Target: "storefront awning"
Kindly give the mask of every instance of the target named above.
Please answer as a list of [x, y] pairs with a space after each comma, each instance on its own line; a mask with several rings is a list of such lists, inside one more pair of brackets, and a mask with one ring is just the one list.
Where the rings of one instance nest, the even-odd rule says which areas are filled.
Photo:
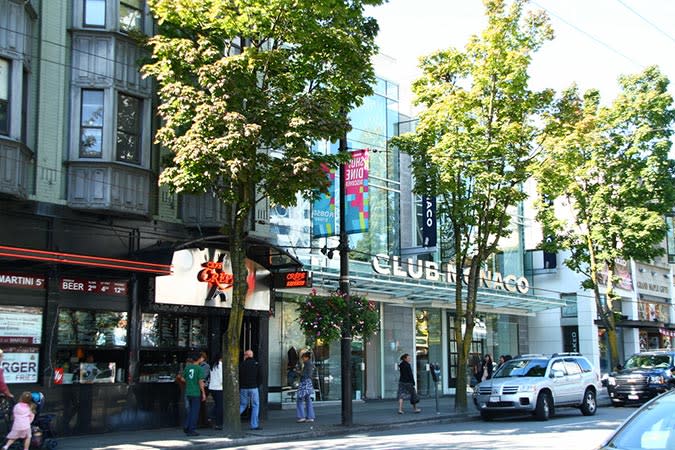
[[[419, 306], [454, 308], [455, 298], [455, 289], [453, 283], [436, 282], [422, 279], [416, 280], [355, 270], [350, 270], [349, 276], [351, 292], [363, 294], [368, 294], [371, 299], [388, 302], [409, 304]], [[477, 305], [478, 310], [500, 312], [521, 315], [533, 315], [540, 311], [567, 306], [565, 299], [551, 298], [492, 289], [482, 288], [478, 292]], [[314, 266], [304, 266], [312, 271], [313, 288], [329, 291], [337, 290], [339, 283], [339, 270], [333, 268]], [[299, 290], [288, 290], [289, 293], [300, 294]]]

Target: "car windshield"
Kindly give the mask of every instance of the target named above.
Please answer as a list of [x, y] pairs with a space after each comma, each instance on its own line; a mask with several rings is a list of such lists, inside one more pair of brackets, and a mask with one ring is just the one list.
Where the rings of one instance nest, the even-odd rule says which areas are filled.
[[629, 369], [640, 368], [668, 368], [670, 365], [670, 359], [669, 355], [634, 355], [626, 361], [625, 367]]
[[665, 450], [675, 448], [675, 394], [660, 396], [657, 400], [646, 405], [633, 416], [615, 435], [607, 444], [606, 448], [627, 449], [648, 449]]
[[494, 378], [525, 377], [543, 377], [546, 371], [548, 360], [546, 359], [516, 359], [508, 361], [500, 367], [493, 377]]

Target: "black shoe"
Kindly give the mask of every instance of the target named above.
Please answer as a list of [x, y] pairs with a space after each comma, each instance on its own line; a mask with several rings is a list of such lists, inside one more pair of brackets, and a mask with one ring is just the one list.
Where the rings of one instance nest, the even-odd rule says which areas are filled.
[[221, 430], [224, 428], [221, 426], [214, 426], [214, 428], [213, 426], [214, 430]]
[[189, 436], [199, 436], [200, 434], [198, 432], [194, 431], [190, 432], [186, 432], [186, 435]]
[[184, 433], [188, 433], [188, 428], [183, 428]]
[[251, 428], [249, 429], [253, 431], [262, 430], [262, 427], [257, 427], [255, 428]]

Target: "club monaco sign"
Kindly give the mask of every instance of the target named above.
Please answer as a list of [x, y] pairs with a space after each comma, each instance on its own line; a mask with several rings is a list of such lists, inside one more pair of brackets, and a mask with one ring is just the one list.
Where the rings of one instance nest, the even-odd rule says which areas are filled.
[[[406, 262], [401, 262], [400, 257], [378, 254], [372, 258], [371, 264], [374, 271], [379, 274], [420, 280], [437, 281], [452, 283], [456, 283], [456, 276], [457, 272], [455, 266], [449, 263], [441, 264], [431, 261], [414, 260], [409, 258]], [[481, 270], [479, 276], [482, 287], [516, 293], [527, 294], [529, 290], [529, 281], [524, 277], [519, 277], [510, 274], [503, 277], [501, 273]], [[464, 281], [467, 283], [468, 269], [464, 270]]]

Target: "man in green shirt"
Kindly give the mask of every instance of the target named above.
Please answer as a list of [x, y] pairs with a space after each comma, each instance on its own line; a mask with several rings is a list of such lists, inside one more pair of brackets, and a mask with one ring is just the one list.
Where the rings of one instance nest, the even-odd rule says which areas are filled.
[[196, 436], [200, 434], [196, 432], [197, 419], [198, 420], [201, 401], [206, 399], [204, 380], [204, 373], [202, 368], [194, 362], [198, 359], [198, 356], [193, 359], [189, 358], [183, 371], [182, 376], [185, 382], [185, 395], [188, 405], [188, 411], [186, 417], [184, 429], [185, 433], [189, 436]]

